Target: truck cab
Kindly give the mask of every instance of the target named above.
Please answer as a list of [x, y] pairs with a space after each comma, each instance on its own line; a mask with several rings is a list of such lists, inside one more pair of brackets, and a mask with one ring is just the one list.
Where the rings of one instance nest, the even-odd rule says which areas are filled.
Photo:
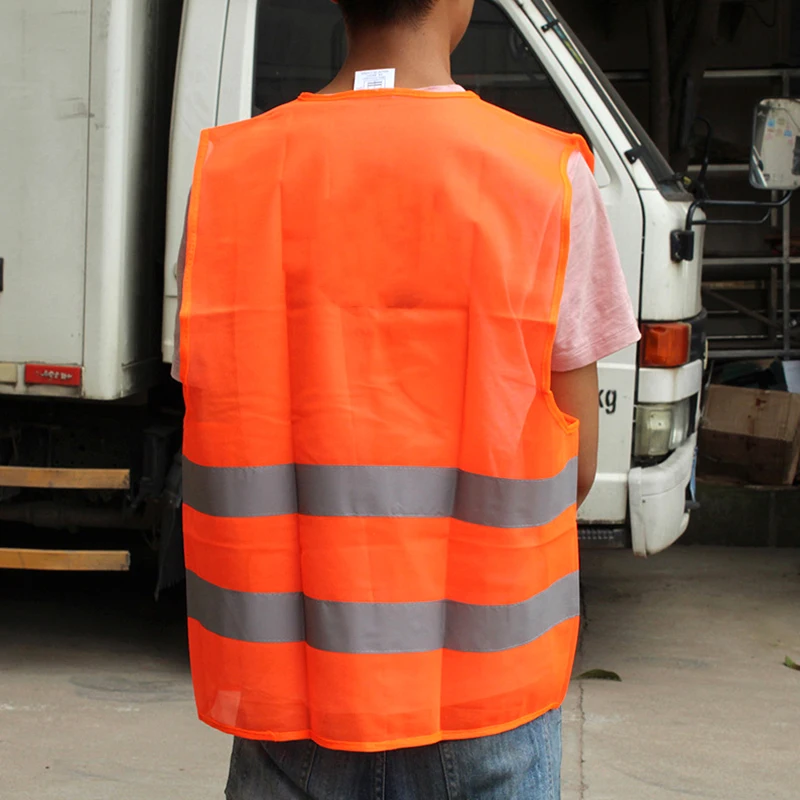
[[[453, 58], [453, 80], [486, 100], [538, 122], [585, 136], [595, 155], [595, 176], [608, 212], [633, 305], [642, 325], [643, 341], [599, 363], [600, 444], [597, 482], [580, 511], [581, 538], [587, 543], [629, 547], [643, 557], [664, 549], [678, 538], [688, 525], [704, 364], [703, 313], [700, 294], [702, 240], [697, 243], [692, 260], [673, 261], [669, 234], [682, 226], [692, 200], [634, 116], [547, 0], [477, 0], [472, 24]], [[165, 362], [173, 361], [177, 296], [176, 269], [197, 144], [202, 129], [251, 117], [297, 97], [303, 91], [317, 91], [332, 79], [345, 59], [346, 39], [340, 12], [327, 0], [185, 0], [173, 105], [170, 151], [162, 350]]]

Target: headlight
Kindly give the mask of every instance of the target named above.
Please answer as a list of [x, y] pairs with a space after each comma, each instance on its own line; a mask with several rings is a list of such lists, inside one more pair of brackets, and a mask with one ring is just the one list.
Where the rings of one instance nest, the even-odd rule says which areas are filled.
[[691, 397], [676, 403], [666, 404], [642, 404], [636, 405], [634, 455], [641, 457], [654, 457], [666, 455], [678, 448], [688, 437], [691, 413]]

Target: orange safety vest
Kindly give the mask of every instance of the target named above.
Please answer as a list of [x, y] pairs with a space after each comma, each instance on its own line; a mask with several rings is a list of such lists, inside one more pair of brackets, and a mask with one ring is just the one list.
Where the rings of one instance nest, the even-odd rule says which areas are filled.
[[375, 751], [492, 734], [512, 729], [560, 705], [567, 689], [578, 630], [578, 548], [576, 531], [577, 421], [559, 412], [550, 389], [550, 363], [568, 249], [570, 186], [565, 169], [573, 151], [592, 157], [583, 140], [518, 118], [465, 93], [383, 90], [323, 96], [308, 95], [256, 118], [203, 132], [190, 202], [181, 328], [181, 370], [186, 402], [184, 445], [184, 521], [192, 675], [200, 718], [218, 729], [252, 739], [281, 741], [305, 738], [341, 750]]

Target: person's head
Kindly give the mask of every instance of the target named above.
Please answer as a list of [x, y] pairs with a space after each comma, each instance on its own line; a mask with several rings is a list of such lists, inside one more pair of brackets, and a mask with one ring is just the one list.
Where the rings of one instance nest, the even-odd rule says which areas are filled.
[[351, 33], [360, 34], [373, 30], [394, 27], [420, 28], [427, 22], [434, 19], [441, 24], [445, 24], [449, 28], [452, 50], [459, 43], [469, 24], [475, 0], [333, 0], [340, 5], [346, 24]]

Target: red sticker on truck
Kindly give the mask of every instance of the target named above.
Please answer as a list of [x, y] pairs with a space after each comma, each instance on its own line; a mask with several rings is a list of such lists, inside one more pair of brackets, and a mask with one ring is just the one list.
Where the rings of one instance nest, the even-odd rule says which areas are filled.
[[81, 386], [82, 368], [75, 366], [67, 366], [28, 364], [25, 367], [25, 383], [64, 386]]

